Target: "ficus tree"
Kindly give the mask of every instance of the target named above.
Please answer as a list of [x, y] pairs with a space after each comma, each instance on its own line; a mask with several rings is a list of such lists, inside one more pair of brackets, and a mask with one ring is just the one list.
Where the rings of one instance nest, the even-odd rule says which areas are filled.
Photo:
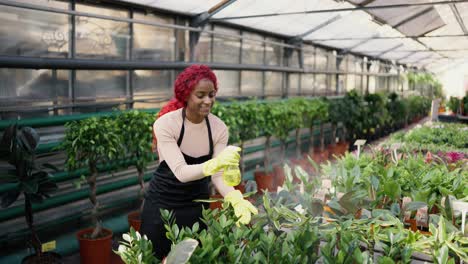
[[140, 191], [139, 196], [142, 203], [144, 196], [144, 175], [147, 165], [154, 160], [154, 155], [152, 152], [152, 125], [155, 121], [155, 117], [153, 114], [136, 110], [131, 110], [133, 111], [124, 112], [118, 115], [117, 118], [119, 132], [123, 145], [125, 158], [135, 158], [135, 165], [137, 170], [138, 182], [140, 186]]
[[86, 177], [82, 176], [89, 186], [89, 199], [93, 206], [91, 213], [91, 217], [94, 227], [93, 231], [90, 237], [92, 239], [99, 237], [102, 233], [102, 228], [98, 213], [99, 208], [99, 204], [97, 200], [97, 191], [98, 163], [109, 163], [122, 153], [122, 141], [114, 117], [93, 117], [86, 119], [65, 124], [66, 129], [65, 136], [60, 148], [66, 151], [67, 156], [66, 165], [68, 170], [71, 171], [83, 166], [87, 166], [90, 172]]

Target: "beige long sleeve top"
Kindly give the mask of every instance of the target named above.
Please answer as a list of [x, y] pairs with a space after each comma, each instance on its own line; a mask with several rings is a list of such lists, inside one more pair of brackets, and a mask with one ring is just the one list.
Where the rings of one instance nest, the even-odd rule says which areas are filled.
[[[153, 125], [157, 141], [157, 149], [160, 162], [165, 161], [178, 180], [182, 182], [187, 182], [197, 180], [204, 177], [202, 170], [203, 164], [187, 165], [182, 153], [194, 157], [199, 157], [209, 154], [209, 147], [208, 130], [205, 119], [200, 123], [193, 123], [186, 118], [184, 135], [180, 147], [177, 144], [182, 126], [182, 108], [178, 110], [168, 113], [157, 119]], [[227, 145], [229, 136], [227, 127], [222, 120], [210, 113], [208, 117], [210, 124], [214, 148], [214, 152], [213, 156], [216, 157]], [[222, 196], [233, 190], [233, 188], [224, 184], [222, 177], [222, 171], [212, 175], [212, 181]]]

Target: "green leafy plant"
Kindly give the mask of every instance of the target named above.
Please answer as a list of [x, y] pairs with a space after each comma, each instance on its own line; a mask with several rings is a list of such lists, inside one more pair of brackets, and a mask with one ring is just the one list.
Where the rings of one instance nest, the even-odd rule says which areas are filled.
[[135, 231], [131, 226], [130, 232], [122, 234], [122, 239], [119, 243], [118, 251], [113, 251], [121, 257], [122, 261], [127, 264], [134, 264], [143, 263], [148, 264], [159, 263], [159, 261], [153, 254], [153, 246], [151, 241], [145, 235], [141, 236], [139, 232]]
[[136, 159], [136, 165], [138, 176], [138, 180], [140, 187], [140, 200], [143, 201], [144, 195], [144, 175], [147, 165], [155, 159], [151, 149], [152, 143], [152, 125], [155, 119], [152, 114], [135, 110], [122, 113], [117, 116], [117, 126], [124, 146], [125, 156]]
[[432, 236], [425, 237], [422, 239], [414, 243], [414, 246], [416, 250], [432, 255], [433, 261], [438, 264], [449, 263], [455, 263], [455, 259], [449, 259], [450, 256], [455, 257], [455, 256], [466, 262], [468, 261], [468, 254], [467, 250], [468, 243], [468, 239], [459, 232], [449, 232], [446, 225], [445, 219], [442, 217], [440, 217], [437, 226], [431, 223], [430, 222], [429, 229], [432, 234]]
[[451, 96], [447, 104], [448, 108], [455, 114], [457, 114], [459, 113], [460, 105], [460, 100], [456, 97]]
[[[4, 131], [0, 145], [0, 160], [5, 162], [7, 167], [3, 168], [0, 177], [1, 184], [14, 184], [14, 188], [3, 193], [1, 197], [1, 204], [2, 208], [6, 208], [16, 201], [22, 193], [24, 197], [24, 209], [26, 221], [31, 235], [31, 243], [37, 257], [41, 258], [42, 252], [41, 243], [34, 227], [33, 208], [33, 203], [40, 203], [46, 198], [50, 197], [50, 194], [57, 189], [57, 184], [51, 181], [51, 174], [41, 168], [36, 164], [35, 157], [35, 151], [40, 140], [39, 134], [32, 127], [24, 127], [20, 128], [16, 125], [11, 125]], [[57, 170], [55, 167], [49, 164], [44, 164], [43, 166]]]
[[69, 171], [73, 170], [81, 166], [87, 166], [89, 170], [89, 176], [83, 177], [89, 185], [89, 199], [93, 206], [91, 216], [94, 228], [90, 238], [94, 239], [102, 235], [102, 227], [98, 215], [99, 204], [96, 196], [97, 188], [96, 186], [98, 174], [99, 175], [97, 166], [99, 162], [110, 162], [122, 153], [122, 144], [120, 135], [118, 131], [117, 124], [113, 118], [106, 117], [102, 118], [93, 117], [91, 118], [65, 124], [66, 130], [64, 140], [60, 148], [66, 151], [67, 155], [66, 165]]

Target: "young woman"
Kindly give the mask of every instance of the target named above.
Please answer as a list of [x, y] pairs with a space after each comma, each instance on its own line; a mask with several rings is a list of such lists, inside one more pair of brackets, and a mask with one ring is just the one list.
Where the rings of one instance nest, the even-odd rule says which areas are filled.
[[142, 216], [141, 233], [146, 235], [152, 241], [156, 256], [161, 259], [170, 252], [171, 243], [165, 236], [166, 231], [160, 216], [160, 209], [167, 209], [173, 212], [176, 224], [180, 227], [191, 226], [197, 221], [203, 229], [207, 227], [200, 220], [204, 204], [193, 201], [199, 199], [209, 199], [209, 193], [208, 185], [210, 176], [213, 183], [224, 199], [232, 205], [240, 223], [246, 224], [250, 222], [251, 214], [256, 214], [257, 210], [251, 203], [244, 199], [241, 193], [232, 187], [225, 184], [222, 177], [230, 175], [240, 176], [239, 165], [239, 154], [240, 148], [233, 146], [227, 146], [228, 138], [228, 130], [225, 124], [217, 117], [210, 113], [218, 89], [216, 77], [209, 67], [202, 65], [192, 65], [184, 70], [176, 79], [174, 87], [174, 98], [162, 108], [156, 121], [153, 126], [154, 142], [157, 146], [160, 162], [147, 191]]

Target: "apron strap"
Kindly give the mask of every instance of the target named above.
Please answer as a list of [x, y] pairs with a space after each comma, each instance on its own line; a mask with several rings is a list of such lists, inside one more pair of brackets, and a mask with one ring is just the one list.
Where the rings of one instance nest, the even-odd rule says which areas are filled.
[[[208, 130], [209, 142], [209, 148], [210, 148], [209, 152], [209, 156], [212, 157], [214, 152], [214, 146], [212, 136], [211, 128], [208, 117], [205, 117], [206, 122]], [[186, 110], [187, 109], [183, 108], [182, 113], [182, 117], [183, 121], [181, 129], [177, 143], [180, 148], [184, 135], [185, 129], [185, 124]]]

